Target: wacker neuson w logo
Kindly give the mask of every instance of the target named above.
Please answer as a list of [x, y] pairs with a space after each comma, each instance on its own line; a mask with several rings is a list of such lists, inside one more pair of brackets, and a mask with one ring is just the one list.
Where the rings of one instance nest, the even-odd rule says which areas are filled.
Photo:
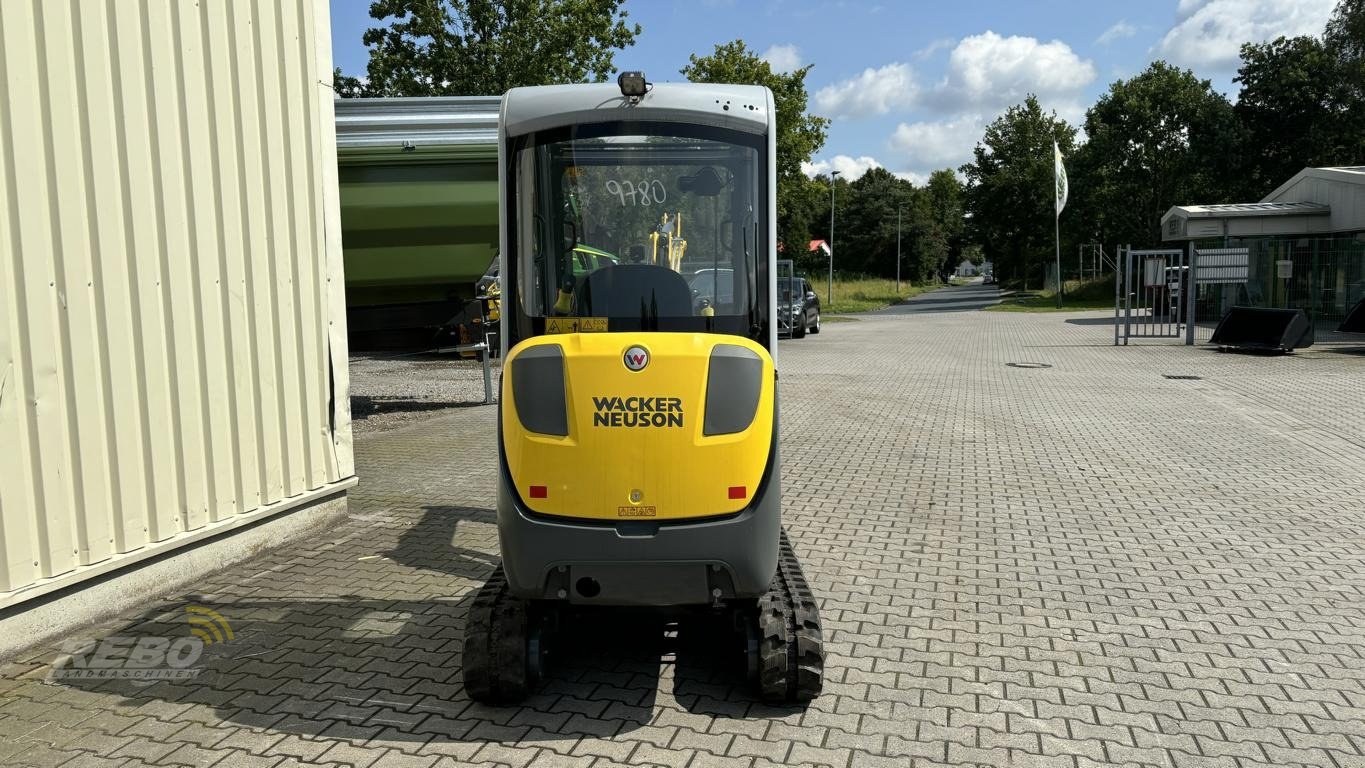
[[681, 428], [683, 424], [683, 412], [681, 399], [673, 397], [593, 397], [594, 411], [593, 426], [598, 427], [674, 427]]

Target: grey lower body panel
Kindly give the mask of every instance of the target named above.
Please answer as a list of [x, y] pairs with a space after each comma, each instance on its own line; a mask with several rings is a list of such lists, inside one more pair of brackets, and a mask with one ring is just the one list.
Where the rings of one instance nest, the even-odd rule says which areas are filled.
[[618, 525], [581, 523], [531, 514], [521, 506], [504, 473], [499, 487], [498, 524], [503, 565], [511, 593], [525, 599], [563, 600], [583, 604], [659, 606], [708, 604], [718, 600], [755, 598], [767, 591], [777, 567], [781, 527], [779, 458], [775, 446], [766, 478], [749, 507], [737, 515], [716, 520], [666, 524], [623, 522]]

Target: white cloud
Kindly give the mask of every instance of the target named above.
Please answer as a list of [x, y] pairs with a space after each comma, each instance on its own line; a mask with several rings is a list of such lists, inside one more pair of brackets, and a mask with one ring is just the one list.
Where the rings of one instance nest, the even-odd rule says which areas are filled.
[[[932, 171], [968, 163], [987, 122], [1010, 106], [1021, 103], [1028, 94], [1035, 94], [1045, 110], [1053, 111], [1074, 124], [1084, 115], [1085, 91], [1097, 77], [1096, 67], [1059, 40], [1043, 41], [1027, 36], [1005, 36], [989, 31], [954, 41], [936, 41], [914, 55], [918, 60], [950, 47], [944, 77], [934, 85], [917, 83], [912, 66], [898, 62], [866, 70], [858, 76], [820, 89], [813, 97], [816, 114], [852, 118], [915, 110], [919, 119], [900, 122], [884, 146], [897, 176], [922, 185]], [[837, 169], [852, 179], [883, 163], [871, 157], [841, 155], [802, 167], [810, 175]]]
[[1102, 45], [1107, 45], [1113, 42], [1121, 39], [1133, 37], [1137, 31], [1136, 27], [1125, 20], [1120, 20], [1106, 30], [1096, 39], [1096, 43]]
[[765, 51], [760, 58], [768, 63], [774, 71], [786, 73], [798, 69], [802, 64], [800, 52], [797, 46], [793, 44], [780, 45], [775, 43]]
[[876, 69], [868, 68], [856, 77], [821, 88], [814, 95], [815, 111], [819, 114], [836, 118], [863, 117], [888, 113], [894, 109], [908, 108], [915, 103], [919, 91], [911, 66], [901, 63], [892, 63]]
[[934, 102], [943, 112], [960, 113], [972, 107], [979, 111], [993, 112], [1021, 102], [1030, 93], [1037, 95], [1045, 105], [1077, 99], [1083, 89], [1096, 78], [1096, 68], [1090, 61], [1081, 59], [1067, 44], [1057, 40], [1044, 43], [1032, 37], [1016, 36], [1004, 37], [991, 31], [961, 39], [950, 55], [947, 75], [935, 89]]
[[924, 60], [932, 56], [939, 51], [951, 48], [957, 41], [952, 38], [941, 38], [930, 42], [929, 44], [915, 52], [913, 57], [917, 60]]
[[963, 115], [949, 120], [900, 123], [889, 140], [889, 146], [912, 172], [925, 176], [932, 170], [947, 167], [954, 168], [971, 159], [974, 146], [983, 133], [986, 119], [978, 115]]
[[893, 175], [900, 179], [907, 181], [916, 186], [924, 186], [928, 183], [929, 175], [910, 171], [905, 172], [894, 172]]
[[1177, 22], [1154, 47], [1152, 54], [1183, 66], [1226, 72], [1235, 69], [1240, 60], [1240, 45], [1245, 42], [1263, 42], [1279, 36], [1316, 35], [1321, 33], [1337, 0], [1180, 0], [1177, 12]]
[[832, 170], [838, 171], [846, 180], [851, 181], [860, 177], [870, 169], [883, 167], [881, 163], [871, 156], [860, 156], [856, 158], [840, 154], [828, 160], [821, 160], [811, 163], [802, 163], [802, 171], [809, 177], [828, 173]]

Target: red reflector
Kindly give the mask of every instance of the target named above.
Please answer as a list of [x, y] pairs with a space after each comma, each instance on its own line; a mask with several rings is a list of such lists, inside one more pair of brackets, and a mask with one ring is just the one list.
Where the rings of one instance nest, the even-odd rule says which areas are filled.
[[731, 486], [728, 490], [728, 499], [744, 499], [747, 495], [747, 490], [745, 486]]
[[542, 485], [534, 485], [529, 488], [531, 498], [547, 498], [547, 487]]

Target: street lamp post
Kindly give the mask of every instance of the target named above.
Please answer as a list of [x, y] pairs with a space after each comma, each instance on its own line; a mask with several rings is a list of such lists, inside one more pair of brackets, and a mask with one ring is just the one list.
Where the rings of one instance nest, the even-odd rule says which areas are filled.
[[832, 280], [835, 210], [835, 183], [836, 177], [840, 175], [839, 171], [833, 170], [830, 177], [831, 196], [830, 233], [828, 245], [828, 273], [827, 296], [827, 305], [831, 308], [833, 304], [832, 293]]
[[901, 221], [902, 211], [898, 206], [897, 229], [897, 247], [896, 270], [896, 293], [899, 301], [899, 295], [901, 288], [900, 270], [901, 264]]

